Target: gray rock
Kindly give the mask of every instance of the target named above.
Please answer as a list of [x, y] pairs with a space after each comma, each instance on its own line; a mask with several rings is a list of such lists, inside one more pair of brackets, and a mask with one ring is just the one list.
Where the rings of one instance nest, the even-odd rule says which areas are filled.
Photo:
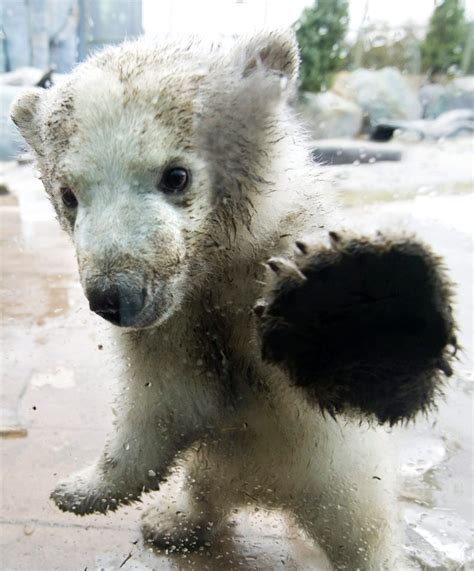
[[423, 109], [422, 114], [423, 118], [430, 119], [436, 118], [438, 116], [444, 111], [446, 111], [446, 97], [447, 99], [446, 91], [447, 91], [446, 87], [440, 84], [427, 84], [420, 88], [419, 95], [419, 99]]
[[67, 75], [54, 72], [53, 68], [42, 70], [38, 68], [30, 67], [23, 67], [13, 71], [1, 74], [0, 75], [0, 85], [6, 85], [18, 87], [40, 87], [47, 88], [54, 84], [63, 83]]
[[41, 69], [33, 67], [22, 67], [13, 71], [1, 74], [0, 75], [0, 85], [19, 86], [17, 87], [26, 86], [34, 86], [39, 83], [45, 72]]
[[393, 68], [386, 68], [379, 70], [358, 69], [353, 72], [345, 72], [338, 74], [332, 89], [341, 96], [353, 101], [361, 107], [367, 116], [369, 125], [374, 125], [382, 121], [392, 119], [413, 120], [421, 118], [422, 109], [416, 93], [397, 69]]
[[341, 141], [326, 141], [324, 142], [318, 142], [312, 150], [312, 157], [315, 162], [327, 166], [349, 164], [372, 164], [382, 161], [400, 161], [402, 157], [402, 153], [399, 148], [388, 145], [373, 143], [364, 143]]
[[429, 119], [437, 118], [442, 114], [452, 110], [465, 109], [474, 110], [474, 76], [467, 76], [462, 78], [459, 78], [446, 85], [435, 84], [431, 84], [421, 87], [419, 94], [419, 98], [423, 108], [423, 117]]
[[474, 132], [474, 110], [464, 109], [458, 109], [444, 113], [435, 119], [428, 119], [412, 121], [405, 121], [399, 120], [382, 122], [376, 126], [371, 136], [372, 140], [379, 141], [386, 141], [391, 139], [395, 131], [399, 131], [403, 134], [413, 135], [419, 139], [430, 139], [437, 140], [443, 138], [451, 138], [463, 135], [467, 135]]
[[339, 96], [331, 92], [317, 93], [304, 92], [300, 97], [297, 105], [297, 109], [303, 121], [311, 135], [314, 139], [339, 138], [352, 138], [358, 135], [361, 131], [363, 119], [363, 111], [358, 105]]

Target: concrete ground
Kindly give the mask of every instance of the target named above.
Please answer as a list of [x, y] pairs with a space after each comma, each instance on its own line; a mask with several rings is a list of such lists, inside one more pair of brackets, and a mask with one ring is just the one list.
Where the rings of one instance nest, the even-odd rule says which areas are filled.
[[[114, 349], [107, 344], [104, 321], [90, 313], [78, 282], [72, 248], [66, 235], [61, 232], [31, 165], [1, 164], [0, 179], [12, 192], [0, 196], [1, 238], [2, 385], [0, 407], [1, 471], [0, 568], [5, 571], [213, 569], [331, 569], [322, 551], [308, 542], [296, 528], [277, 514], [262, 511], [236, 514], [220, 544], [195, 554], [172, 555], [151, 550], [142, 545], [137, 524], [143, 505], [123, 508], [113, 515], [81, 518], [58, 511], [48, 498], [56, 481], [90, 462], [99, 453], [112, 419], [110, 404], [114, 381], [110, 366]], [[323, 168], [321, 178], [330, 179], [343, 207], [340, 218], [342, 227], [372, 230], [383, 227], [413, 229], [442, 254], [458, 286], [457, 311], [464, 352], [437, 413], [413, 426], [393, 430], [400, 445], [400, 476], [403, 483], [400, 505], [407, 532], [407, 549], [425, 570], [473, 569], [471, 532], [474, 528], [471, 484], [472, 480], [472, 210], [474, 203], [472, 180], [472, 141], [466, 140], [438, 145], [406, 145], [402, 163], [331, 167]]]

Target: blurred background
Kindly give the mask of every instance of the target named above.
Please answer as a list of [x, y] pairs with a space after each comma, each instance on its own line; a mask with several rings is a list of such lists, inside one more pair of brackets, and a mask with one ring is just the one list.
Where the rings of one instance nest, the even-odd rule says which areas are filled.
[[[400, 0], [396, 3], [373, 0], [296, 0], [290, 3], [273, 0], [203, 0], [196, 2], [184, 0], [39, 0], [2, 0], [0, 71], [10, 71], [25, 66], [44, 67], [53, 66], [59, 72], [66, 72], [95, 47], [140, 35], [162, 36], [170, 33], [233, 34], [266, 27], [309, 27], [316, 22], [311, 35], [314, 46], [329, 46], [329, 53], [321, 53], [321, 61], [326, 61], [326, 69], [345, 69], [364, 66], [374, 68], [392, 65], [407, 72], [436, 71], [466, 74], [473, 66], [473, 16], [474, 4], [472, 0], [437, 1], [433, 0]], [[442, 36], [437, 35], [445, 23]]]
[[180, 0], [0, 0], [0, 342], [2, 349], [0, 365], [0, 568], [4, 571], [197, 569], [260, 569], [331, 570], [322, 550], [310, 543], [291, 521], [262, 507], [236, 511], [218, 545], [195, 554], [158, 552], [142, 545], [137, 524], [143, 505], [128, 506], [111, 515], [80, 518], [59, 512], [47, 498], [57, 481], [91, 462], [100, 450], [113, 419], [114, 353], [105, 322], [90, 312], [79, 284], [72, 245], [55, 220], [31, 156], [9, 118], [9, 104], [25, 88], [46, 89], [63, 81], [74, 65], [102, 46], [141, 36], [154, 37], [189, 34], [226, 38], [264, 28], [294, 27], [302, 57], [299, 91], [291, 105], [308, 132], [308, 149], [326, 191], [337, 199], [332, 222], [339, 227], [369, 233], [382, 229], [416, 234], [442, 256], [456, 289], [455, 309], [459, 327], [460, 358], [436, 411], [413, 424], [390, 429], [399, 448], [400, 510], [405, 533], [404, 546], [416, 570], [455, 571], [474, 569], [473, 360], [474, 58], [474, 0]]
[[148, 37], [193, 34], [222, 38], [263, 28], [292, 27], [296, 30], [302, 57], [300, 96], [295, 104], [314, 138], [355, 137], [366, 133], [376, 140], [389, 140], [396, 129], [421, 137], [437, 138], [473, 130], [474, 64], [474, 0], [400, 0], [396, 3], [379, 0], [331, 0], [280, 2], [276, 0], [160, 0], [2, 0], [0, 18], [0, 85], [2, 85], [0, 158], [11, 158], [18, 152], [19, 140], [8, 118], [8, 106], [21, 86], [48, 87], [90, 53], [107, 44], [112, 44], [144, 34]]

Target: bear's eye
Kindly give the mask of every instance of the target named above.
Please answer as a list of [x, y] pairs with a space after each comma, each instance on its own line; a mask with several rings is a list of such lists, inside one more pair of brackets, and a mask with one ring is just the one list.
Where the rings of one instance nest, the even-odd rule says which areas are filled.
[[78, 202], [76, 197], [73, 191], [68, 187], [61, 187], [60, 189], [60, 193], [63, 204], [68, 208], [72, 209], [77, 207], [78, 206]]
[[185, 168], [179, 167], [173, 167], [165, 170], [158, 185], [159, 190], [167, 194], [178, 194], [184, 191], [188, 185], [190, 178], [190, 174]]

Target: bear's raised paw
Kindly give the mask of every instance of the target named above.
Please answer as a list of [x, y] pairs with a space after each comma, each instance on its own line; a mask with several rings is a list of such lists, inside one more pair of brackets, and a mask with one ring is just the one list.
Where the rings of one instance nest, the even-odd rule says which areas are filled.
[[440, 259], [421, 243], [411, 237], [401, 236], [388, 238], [379, 234], [375, 239], [346, 236], [331, 231], [329, 238], [330, 246], [311, 246], [301, 240], [295, 243], [297, 253], [292, 260], [272, 257], [267, 263], [273, 278], [265, 298], [255, 306], [261, 335], [263, 358], [286, 369], [296, 385], [304, 388], [309, 399], [318, 403], [321, 409], [333, 415], [351, 410], [368, 417], [375, 415], [379, 422], [392, 424], [412, 418], [420, 411], [429, 410], [441, 388], [443, 374], [449, 377], [452, 373], [450, 363], [456, 350], [455, 330], [451, 307], [452, 292]]

